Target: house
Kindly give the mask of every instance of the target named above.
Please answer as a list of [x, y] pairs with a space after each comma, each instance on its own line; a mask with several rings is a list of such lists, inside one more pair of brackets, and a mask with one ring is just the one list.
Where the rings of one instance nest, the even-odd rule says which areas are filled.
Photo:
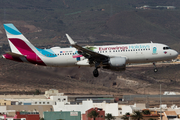
[[105, 120], [105, 111], [102, 110], [102, 109], [95, 107], [97, 108], [92, 108], [86, 111], [85, 114], [82, 114], [82, 120], [93, 120], [93, 118], [88, 117], [88, 114], [92, 111], [94, 110], [99, 113], [98, 117], [94, 120]]
[[144, 109], [146, 109], [146, 107], [145, 103], [136, 103], [133, 105], [124, 105], [120, 107], [122, 107], [121, 110], [122, 108], [121, 112], [122, 114], [120, 115], [126, 115], [124, 114], [128, 113], [132, 114], [134, 110], [135, 111], [140, 110], [140, 111]]
[[40, 116], [38, 112], [16, 112], [16, 119], [19, 119], [24, 118], [26, 120], [39, 120], [40, 118]]
[[30, 113], [34, 112], [32, 113], [39, 113], [39, 116], [42, 117], [43, 117], [43, 112], [46, 111], [54, 111], [52, 105], [9, 105], [7, 106], [0, 106], [0, 113], [2, 114], [6, 114], [8, 116], [14, 116], [16, 112], [17, 111], [21, 111]]
[[[157, 111], [149, 111], [149, 109], [144, 109], [143, 108], [142, 113], [143, 120], [150, 120], [148, 119], [160, 120], [160, 113], [159, 115]], [[129, 120], [134, 120], [133, 115], [132, 117], [133, 114], [129, 115], [128, 114]], [[149, 114], [143, 114], [143, 110], [144, 111], [147, 110], [151, 113]]]
[[163, 120], [170, 120], [178, 118], [177, 117], [177, 113], [174, 111], [165, 111], [164, 113]]
[[55, 112], [44, 112], [44, 120], [60, 120], [58, 119], [67, 120], [81, 120], [81, 112], [77, 111], [57, 111]]
[[40, 118], [39, 113], [35, 112], [15, 112], [15, 113], [10, 115], [4, 114], [0, 114], [0, 120], [39, 120]]

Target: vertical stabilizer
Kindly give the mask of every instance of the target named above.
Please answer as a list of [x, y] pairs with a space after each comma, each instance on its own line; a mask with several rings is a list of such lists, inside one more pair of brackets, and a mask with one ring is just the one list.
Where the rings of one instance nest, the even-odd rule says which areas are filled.
[[[4, 24], [4, 29], [5, 29], [8, 40], [12, 53], [10, 55], [8, 52], [8, 55], [6, 53], [6, 59], [7, 57], [7, 56], [13, 57], [17, 57], [17, 55], [19, 56], [23, 55], [21, 56], [26, 56], [27, 61], [35, 64], [45, 65], [41, 59], [40, 57], [41, 55], [40, 53], [26, 38], [12, 23], [8, 23], [10, 24]], [[5, 58], [5, 55], [4, 56]]]
[[4, 26], [8, 40], [10, 47], [12, 52], [18, 54], [22, 55], [26, 55], [31, 52], [35, 52], [37, 51], [36, 49], [26, 38], [12, 23], [8, 23], [10, 24], [4, 24]]

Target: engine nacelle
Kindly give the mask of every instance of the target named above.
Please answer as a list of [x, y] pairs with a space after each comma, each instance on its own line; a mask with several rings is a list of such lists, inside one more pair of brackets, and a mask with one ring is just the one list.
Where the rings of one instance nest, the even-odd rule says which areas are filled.
[[109, 63], [109, 69], [117, 71], [125, 70], [126, 66], [126, 58], [124, 57], [113, 57], [115, 58], [110, 58]]

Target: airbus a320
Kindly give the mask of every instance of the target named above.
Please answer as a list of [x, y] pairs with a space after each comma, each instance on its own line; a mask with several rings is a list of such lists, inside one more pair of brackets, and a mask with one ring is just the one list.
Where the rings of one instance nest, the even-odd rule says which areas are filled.
[[[4, 24], [4, 26], [8, 40], [12, 52], [8, 52], [5, 54], [3, 54], [3, 58], [20, 62], [24, 62], [29, 63], [46, 66], [65, 67], [84, 66], [95, 67], [93, 74], [95, 78], [99, 76], [98, 68], [102, 68], [117, 71], [122, 71], [126, 69], [126, 64], [137, 63], [147, 63], [160, 61], [164, 61], [174, 59], [178, 56], [178, 52], [172, 49], [168, 46], [164, 44], [156, 43], [151, 42], [151, 43], [128, 44], [117, 45], [95, 46], [87, 46], [83, 47], [74, 42], [72, 38], [67, 34], [66, 35], [72, 47], [68, 48], [53, 47], [49, 49], [40, 49], [32, 45], [26, 38], [14, 25], [10, 23], [11, 24]], [[158, 70], [154, 63], [155, 68], [154, 67], [154, 72], [158, 72]]]

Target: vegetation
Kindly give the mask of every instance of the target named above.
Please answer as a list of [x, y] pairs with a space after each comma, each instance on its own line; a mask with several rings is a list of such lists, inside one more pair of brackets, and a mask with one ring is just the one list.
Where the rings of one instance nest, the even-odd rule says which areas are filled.
[[37, 95], [41, 94], [41, 91], [38, 89], [36, 89], [34, 94]]
[[143, 119], [143, 117], [142, 112], [138, 111], [134, 111], [133, 113], [134, 114], [130, 116], [134, 119], [132, 120], [138, 120]]
[[120, 118], [124, 120], [129, 120], [129, 117], [126, 115], [124, 115]]
[[124, 120], [129, 120], [130, 113], [129, 112], [127, 113], [120, 118]]
[[157, 119], [150, 118], [147, 120], [155, 120]]
[[109, 120], [113, 119], [114, 120], [115, 118], [115, 117], [111, 115], [113, 114], [108, 114], [110, 113], [106, 114], [105, 119]]
[[150, 111], [148, 110], [144, 110], [141, 112], [145, 115], [150, 115]]
[[92, 110], [87, 116], [94, 119], [95, 120], [95, 118], [97, 118], [99, 114], [100, 113], [95, 110]]

